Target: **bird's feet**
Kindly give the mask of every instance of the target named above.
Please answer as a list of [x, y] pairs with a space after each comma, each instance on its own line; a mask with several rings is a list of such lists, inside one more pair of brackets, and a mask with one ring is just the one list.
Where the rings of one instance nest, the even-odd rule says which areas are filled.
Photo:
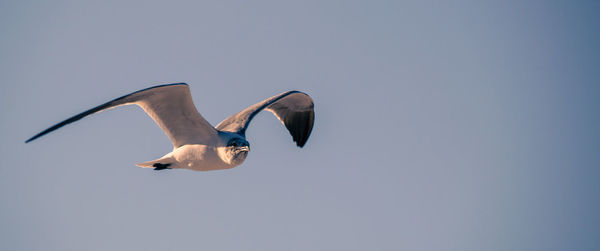
[[153, 166], [154, 168], [155, 166], [154, 170], [159, 170], [170, 169], [172, 168], [167, 167], [171, 165], [172, 164], [170, 164], [154, 163]]

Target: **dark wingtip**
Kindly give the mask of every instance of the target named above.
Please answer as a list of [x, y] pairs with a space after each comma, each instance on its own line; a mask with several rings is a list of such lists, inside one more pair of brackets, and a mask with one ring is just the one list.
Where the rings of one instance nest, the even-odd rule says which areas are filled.
[[42, 136], [43, 135], [45, 134], [43, 133], [39, 133], [34, 136], [25, 141], [25, 143], [28, 143]]
[[26, 144], [48, 133], [63, 125], [58, 124], [41, 132], [37, 134], [25, 141]]
[[314, 111], [311, 109], [310, 111], [302, 112], [291, 118], [285, 122], [285, 124], [293, 138], [294, 141], [298, 147], [303, 148], [311, 134], [314, 122]]
[[43, 132], [38, 134], [25, 141], [25, 145], [26, 144], [44, 135], [44, 134], [49, 133], [45, 131]]

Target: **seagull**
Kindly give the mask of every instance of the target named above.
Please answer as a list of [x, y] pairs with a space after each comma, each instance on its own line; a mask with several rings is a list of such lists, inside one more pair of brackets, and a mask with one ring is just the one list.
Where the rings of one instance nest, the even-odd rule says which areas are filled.
[[71, 117], [37, 134], [26, 141], [28, 143], [42, 136], [89, 115], [110, 109], [118, 106], [135, 104], [141, 107], [165, 133], [173, 144], [173, 150], [162, 157], [154, 160], [136, 164], [137, 166], [159, 170], [180, 168], [201, 171], [228, 169], [235, 167], [243, 163], [250, 150], [250, 145], [245, 136], [245, 132], [254, 116], [263, 110], [271, 111], [287, 129], [298, 147], [303, 147], [307, 141], [312, 131], [314, 120], [314, 104], [311, 98], [305, 93], [298, 91], [287, 91], [259, 102], [227, 118], [214, 127], [201, 116], [194, 106], [189, 87], [186, 83], [174, 83], [154, 86], [131, 93], [112, 100]]

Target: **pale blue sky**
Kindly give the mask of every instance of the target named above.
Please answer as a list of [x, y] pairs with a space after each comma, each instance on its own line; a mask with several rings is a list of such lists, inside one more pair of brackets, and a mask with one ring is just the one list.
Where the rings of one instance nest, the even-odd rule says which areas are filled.
[[[0, 160], [0, 250], [462, 250], [600, 250], [600, 244], [600, 74], [600, 4], [596, 1], [306, 1], [17, 1], [1, 1], [0, 6]], [[116, 97], [156, 84], [188, 82], [198, 110], [213, 125], [252, 103], [293, 88], [309, 93], [315, 101], [315, 129], [305, 148], [297, 148], [283, 126], [269, 112], [258, 115], [246, 133], [253, 149], [242, 166], [226, 171], [200, 172], [181, 170], [155, 171], [138, 168], [133, 164], [154, 159], [171, 150], [171, 144], [161, 130], [137, 107], [121, 107], [76, 122], [29, 144], [22, 143], [36, 133], [68, 117]]]

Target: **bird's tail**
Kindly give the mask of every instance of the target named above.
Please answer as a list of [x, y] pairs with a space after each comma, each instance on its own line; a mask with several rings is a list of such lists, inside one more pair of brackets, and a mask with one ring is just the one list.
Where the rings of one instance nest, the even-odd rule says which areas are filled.
[[146, 162], [142, 162], [135, 165], [144, 168], [154, 168], [157, 170], [172, 168], [172, 166], [175, 162], [174, 158], [168, 155], [167, 155], [158, 159]]

